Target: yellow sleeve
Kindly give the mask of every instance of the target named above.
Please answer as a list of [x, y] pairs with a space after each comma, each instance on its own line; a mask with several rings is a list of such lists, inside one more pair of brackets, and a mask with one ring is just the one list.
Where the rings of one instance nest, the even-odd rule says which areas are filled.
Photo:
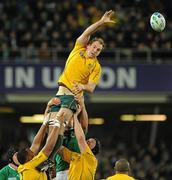
[[19, 166], [17, 170], [20, 174], [21, 173], [25, 170], [29, 169], [33, 169], [43, 162], [48, 159], [44, 154], [42, 151], [40, 152], [39, 153], [39, 154], [33, 158], [33, 159], [26, 163]]
[[41, 151], [40, 151], [38, 155], [37, 155], [30, 161], [27, 163], [33, 168], [35, 168], [36, 167], [43, 162], [49, 158]]
[[69, 148], [63, 147], [62, 152], [62, 154], [63, 160], [69, 163], [70, 163], [72, 155], [73, 152], [68, 149]]
[[89, 82], [91, 82], [97, 84], [98, 84], [99, 81], [101, 76], [101, 67], [99, 63], [97, 63], [96, 66], [93, 71], [90, 75], [89, 78]]
[[86, 48], [86, 46], [85, 46], [82, 44], [81, 44], [77, 41], [76, 40], [74, 48], [72, 49], [76, 51], [82, 48]]
[[82, 48], [86, 48], [86, 46], [82, 44], [77, 41], [75, 43], [74, 49], [77, 50]]

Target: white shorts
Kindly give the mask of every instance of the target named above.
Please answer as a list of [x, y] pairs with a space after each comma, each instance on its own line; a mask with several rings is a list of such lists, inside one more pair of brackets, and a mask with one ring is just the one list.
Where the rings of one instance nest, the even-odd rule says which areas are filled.
[[56, 178], [52, 179], [55, 180], [68, 180], [68, 170], [64, 170], [66, 171], [61, 171], [56, 173]]

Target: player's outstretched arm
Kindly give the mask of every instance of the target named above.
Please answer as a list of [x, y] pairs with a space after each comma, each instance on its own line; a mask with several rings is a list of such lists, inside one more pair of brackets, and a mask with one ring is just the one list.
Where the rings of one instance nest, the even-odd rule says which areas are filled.
[[58, 138], [59, 131], [60, 127], [60, 122], [58, 121], [54, 121], [54, 122], [51, 126], [51, 131], [49, 132], [45, 146], [42, 148], [42, 151], [48, 158], [49, 156], [53, 150]]
[[85, 135], [82, 128], [80, 123], [79, 122], [77, 117], [79, 112], [80, 112], [81, 108], [80, 106], [77, 111], [74, 115], [74, 129], [77, 141], [78, 141], [78, 143], [81, 153], [83, 153], [86, 149], [87, 145], [85, 137]]
[[35, 154], [37, 154], [41, 145], [42, 141], [43, 142], [46, 132], [48, 126], [48, 122], [49, 118], [47, 114], [47, 112], [50, 107], [51, 106], [57, 104], [59, 104], [59, 99], [57, 98], [52, 98], [48, 103], [44, 114], [44, 118], [43, 123], [40, 128], [35, 137], [34, 138], [34, 139], [30, 148], [31, 151]]
[[88, 115], [86, 109], [84, 100], [84, 96], [80, 94], [77, 94], [75, 97], [76, 100], [81, 107], [81, 111], [78, 115], [78, 119], [81, 125], [82, 129], [86, 131], [87, 133], [88, 125]]
[[102, 26], [107, 23], [116, 23], [116, 20], [112, 20], [112, 17], [114, 13], [114, 11], [110, 10], [111, 11], [106, 11], [104, 15], [101, 18], [101, 19], [96, 22], [88, 27], [81, 35], [77, 40], [80, 44], [84, 44], [84, 45], [88, 43], [90, 36], [91, 35], [95, 32]]
[[47, 126], [43, 124], [42, 124], [39, 130], [34, 138], [34, 139], [30, 148], [31, 151], [36, 155], [38, 153], [40, 146], [44, 139], [46, 132]]

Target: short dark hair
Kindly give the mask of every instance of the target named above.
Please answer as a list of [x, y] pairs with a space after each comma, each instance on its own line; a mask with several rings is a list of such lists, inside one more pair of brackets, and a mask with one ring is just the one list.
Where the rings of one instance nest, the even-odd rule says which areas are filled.
[[28, 152], [27, 151], [25, 147], [24, 149], [23, 149], [19, 151], [18, 150], [17, 157], [17, 158], [20, 164], [24, 164], [26, 161]]
[[10, 147], [7, 153], [7, 158], [9, 163], [11, 163], [15, 164], [13, 160], [13, 156], [18, 150], [18, 148], [16, 147], [12, 147], [14, 146]]
[[130, 167], [129, 162], [125, 159], [119, 159], [115, 164], [115, 170], [121, 173], [129, 172], [130, 171]]
[[101, 38], [96, 37], [92, 39], [88, 42], [88, 45], [91, 45], [93, 42], [98, 41], [103, 47], [104, 49], [105, 45], [104, 40]]
[[90, 150], [92, 151], [94, 155], [97, 155], [100, 151], [100, 146], [101, 148], [100, 142], [97, 138], [93, 138], [96, 142], [96, 144], [94, 148]]

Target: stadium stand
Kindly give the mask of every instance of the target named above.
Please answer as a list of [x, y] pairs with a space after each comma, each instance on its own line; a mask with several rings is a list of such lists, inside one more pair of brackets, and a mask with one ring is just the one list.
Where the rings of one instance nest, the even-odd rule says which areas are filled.
[[[109, 28], [106, 32], [100, 31], [97, 35], [103, 37], [107, 43], [108, 52], [104, 53], [103, 57], [114, 59], [117, 61], [123, 59], [130, 61], [138, 58], [150, 63], [152, 59], [158, 61], [164, 59], [164, 53], [167, 60], [172, 56], [170, 50], [172, 46], [171, 38], [172, 34], [172, 18], [170, 12], [171, 2], [165, 1], [162, 3], [158, 1], [145, 1], [141, 0], [137, 1], [133, 0], [129, 2], [121, 1], [103, 1], [97, 0], [93, 2], [89, 1], [84, 2], [75, 0], [69, 1], [65, 1], [58, 3], [52, 0], [47, 1], [43, 0], [36, 2], [32, 0], [26, 1], [8, 1], [0, 1], [0, 21], [1, 25], [0, 34], [0, 41], [2, 45], [0, 51], [0, 62], [8, 62], [9, 60], [12, 62], [45, 62], [45, 60], [51, 60], [55, 61], [64, 59], [69, 51], [73, 46], [74, 41], [87, 25], [92, 23], [106, 10], [110, 8], [115, 10], [119, 20], [118, 24], [114, 29]], [[149, 20], [151, 13], [157, 10], [157, 9], [163, 13], [167, 19], [167, 27], [165, 31], [161, 33], [154, 32], [149, 25]]]

